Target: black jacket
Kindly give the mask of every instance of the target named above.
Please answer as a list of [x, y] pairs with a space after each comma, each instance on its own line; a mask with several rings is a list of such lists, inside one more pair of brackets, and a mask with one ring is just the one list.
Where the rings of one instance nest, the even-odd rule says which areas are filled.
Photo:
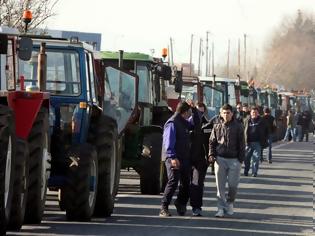
[[269, 134], [272, 134], [276, 132], [277, 126], [276, 128], [275, 118], [271, 115], [264, 115], [263, 118], [263, 120], [264, 118], [268, 129]]
[[209, 156], [215, 157], [220, 156], [226, 158], [237, 158], [241, 162], [243, 162], [245, 154], [244, 133], [243, 125], [234, 119], [226, 124], [221, 121], [219, 123], [215, 124], [211, 133], [209, 141]]
[[[266, 122], [263, 118], [259, 116], [258, 124], [258, 128], [257, 130], [259, 131], [258, 135], [260, 139], [259, 142], [262, 147], [262, 148], [266, 148], [268, 145], [267, 139], [269, 134], [268, 127]], [[244, 126], [245, 142], [247, 145], [248, 141], [248, 128], [250, 120], [250, 117], [248, 117], [244, 122]]]

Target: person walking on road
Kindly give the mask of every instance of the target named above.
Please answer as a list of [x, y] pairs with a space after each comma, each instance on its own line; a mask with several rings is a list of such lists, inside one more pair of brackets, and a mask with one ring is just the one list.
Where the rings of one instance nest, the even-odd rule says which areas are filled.
[[190, 204], [192, 208], [193, 216], [202, 216], [202, 202], [204, 187], [204, 182], [208, 166], [208, 162], [207, 157], [209, 146], [209, 136], [210, 136], [207, 132], [203, 133], [204, 129], [202, 129], [203, 125], [208, 124], [208, 120], [205, 116], [206, 108], [205, 104], [200, 102], [197, 104], [197, 108], [200, 114], [201, 120], [200, 124], [195, 124], [194, 132], [193, 133], [191, 151], [192, 171], [190, 189]]
[[289, 141], [290, 136], [291, 138], [292, 143], [296, 138], [295, 139], [294, 126], [293, 128], [294, 122], [294, 115], [292, 111], [293, 110], [288, 110], [288, 114], [286, 118], [287, 118], [287, 127], [284, 139], [282, 140], [285, 141]]
[[263, 119], [264, 117], [268, 130], [268, 139], [267, 137], [268, 147], [267, 156], [269, 164], [273, 163], [272, 162], [272, 147], [273, 135], [276, 131], [277, 127], [276, 126], [275, 119], [271, 114], [271, 112], [269, 108], [267, 107], [265, 108], [264, 109], [264, 114]]
[[[234, 203], [236, 196], [240, 177], [241, 165], [244, 159], [245, 152], [244, 137], [244, 132], [242, 124], [234, 119], [233, 118], [233, 109], [228, 103], [222, 106], [221, 116], [224, 120], [214, 125], [209, 140], [209, 162], [215, 162], [215, 173], [217, 192], [218, 206], [218, 211], [215, 216], [218, 217], [224, 217], [225, 214], [230, 215], [234, 215]], [[225, 192], [226, 190], [226, 181], [228, 184], [228, 193], [226, 198]]]
[[306, 111], [303, 111], [302, 116], [302, 140], [303, 142], [305, 136], [305, 141], [308, 142], [309, 138], [310, 127], [311, 123], [311, 115], [309, 111], [308, 110], [304, 110]]
[[252, 176], [255, 177], [258, 175], [259, 163], [261, 156], [261, 150], [267, 146], [268, 129], [265, 120], [259, 116], [258, 108], [254, 106], [251, 108], [250, 115], [244, 122], [244, 129], [246, 148], [246, 154], [244, 163], [245, 165], [244, 171], [244, 175], [247, 176], [252, 163]]
[[[185, 215], [186, 211], [186, 206], [189, 199], [190, 178], [191, 174], [190, 148], [191, 144], [190, 137], [190, 132], [193, 128], [193, 121], [197, 124], [200, 122], [196, 108], [192, 108], [190, 104], [186, 102], [180, 102], [177, 107], [175, 113], [165, 124], [163, 133], [162, 156], [163, 160], [165, 160], [165, 165], [167, 173], [168, 179], [161, 202], [160, 217], [166, 217], [171, 216], [168, 207], [178, 186], [178, 182], [180, 181], [179, 190], [175, 204], [179, 215]], [[195, 116], [191, 119], [192, 109]]]

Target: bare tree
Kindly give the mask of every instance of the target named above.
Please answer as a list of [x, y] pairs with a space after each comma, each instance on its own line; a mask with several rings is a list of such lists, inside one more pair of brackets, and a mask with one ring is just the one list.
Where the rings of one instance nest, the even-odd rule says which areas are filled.
[[59, 0], [0, 0], [0, 25], [3, 25], [16, 28], [21, 32], [23, 31], [24, 25], [22, 20], [23, 12], [26, 9], [31, 10], [33, 18], [28, 27], [29, 30], [35, 29], [40, 26], [44, 26], [45, 21], [56, 14], [52, 11]]
[[280, 26], [273, 34], [272, 40], [269, 42], [269, 46], [267, 48], [263, 62], [259, 69], [259, 73], [258, 77], [260, 81], [267, 83], [275, 83], [283, 85], [289, 89], [311, 89], [315, 87], [315, 80], [314, 76], [315, 72], [315, 25], [313, 20], [314, 16], [303, 14], [302, 11], [298, 11], [297, 17], [291, 19], [289, 18], [285, 18]]

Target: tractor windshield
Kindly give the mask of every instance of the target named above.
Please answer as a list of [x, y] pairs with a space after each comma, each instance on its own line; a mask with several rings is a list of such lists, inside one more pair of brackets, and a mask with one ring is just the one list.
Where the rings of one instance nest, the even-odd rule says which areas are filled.
[[203, 100], [207, 108], [209, 118], [213, 117], [214, 115], [218, 114], [220, 108], [223, 104], [224, 100], [223, 92], [221, 91], [208, 86], [204, 86], [203, 89]]
[[[81, 92], [80, 79], [79, 54], [75, 51], [63, 50], [52, 50], [46, 49], [47, 59], [47, 76], [46, 87], [47, 91], [55, 95], [76, 96], [80, 95]], [[19, 60], [19, 76], [24, 76], [26, 86], [37, 86], [37, 65], [38, 51], [34, 51], [31, 60], [27, 61]]]
[[189, 86], [185, 85], [182, 87], [181, 98], [183, 101], [187, 100], [198, 101], [197, 92], [197, 85]]
[[269, 94], [270, 102], [269, 106], [272, 108], [277, 109], [278, 103], [278, 98], [277, 94], [278, 93], [272, 92]]

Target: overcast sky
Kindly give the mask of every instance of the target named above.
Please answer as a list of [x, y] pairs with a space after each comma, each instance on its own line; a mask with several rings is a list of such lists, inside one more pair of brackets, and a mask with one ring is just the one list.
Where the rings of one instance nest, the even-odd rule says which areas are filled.
[[[173, 37], [174, 61], [189, 62], [190, 38], [194, 33], [193, 61], [197, 61], [200, 36], [205, 39], [207, 31], [211, 32], [209, 40], [214, 41], [216, 61], [224, 59], [228, 40], [231, 39], [231, 50], [236, 52], [238, 38], [242, 38], [245, 32], [248, 36], [248, 47], [257, 52], [261, 51], [263, 43], [269, 37], [271, 32], [277, 27], [285, 16], [295, 16], [298, 9], [315, 13], [315, 0], [309, 0], [155, 0], [60, 0], [55, 9], [57, 16], [49, 20], [48, 27], [52, 29], [102, 33], [102, 50], [119, 50], [144, 52], [150, 54], [151, 49], [155, 49], [155, 56], [160, 55], [161, 49], [169, 45], [170, 37]], [[233, 53], [231, 57], [237, 57]]]

